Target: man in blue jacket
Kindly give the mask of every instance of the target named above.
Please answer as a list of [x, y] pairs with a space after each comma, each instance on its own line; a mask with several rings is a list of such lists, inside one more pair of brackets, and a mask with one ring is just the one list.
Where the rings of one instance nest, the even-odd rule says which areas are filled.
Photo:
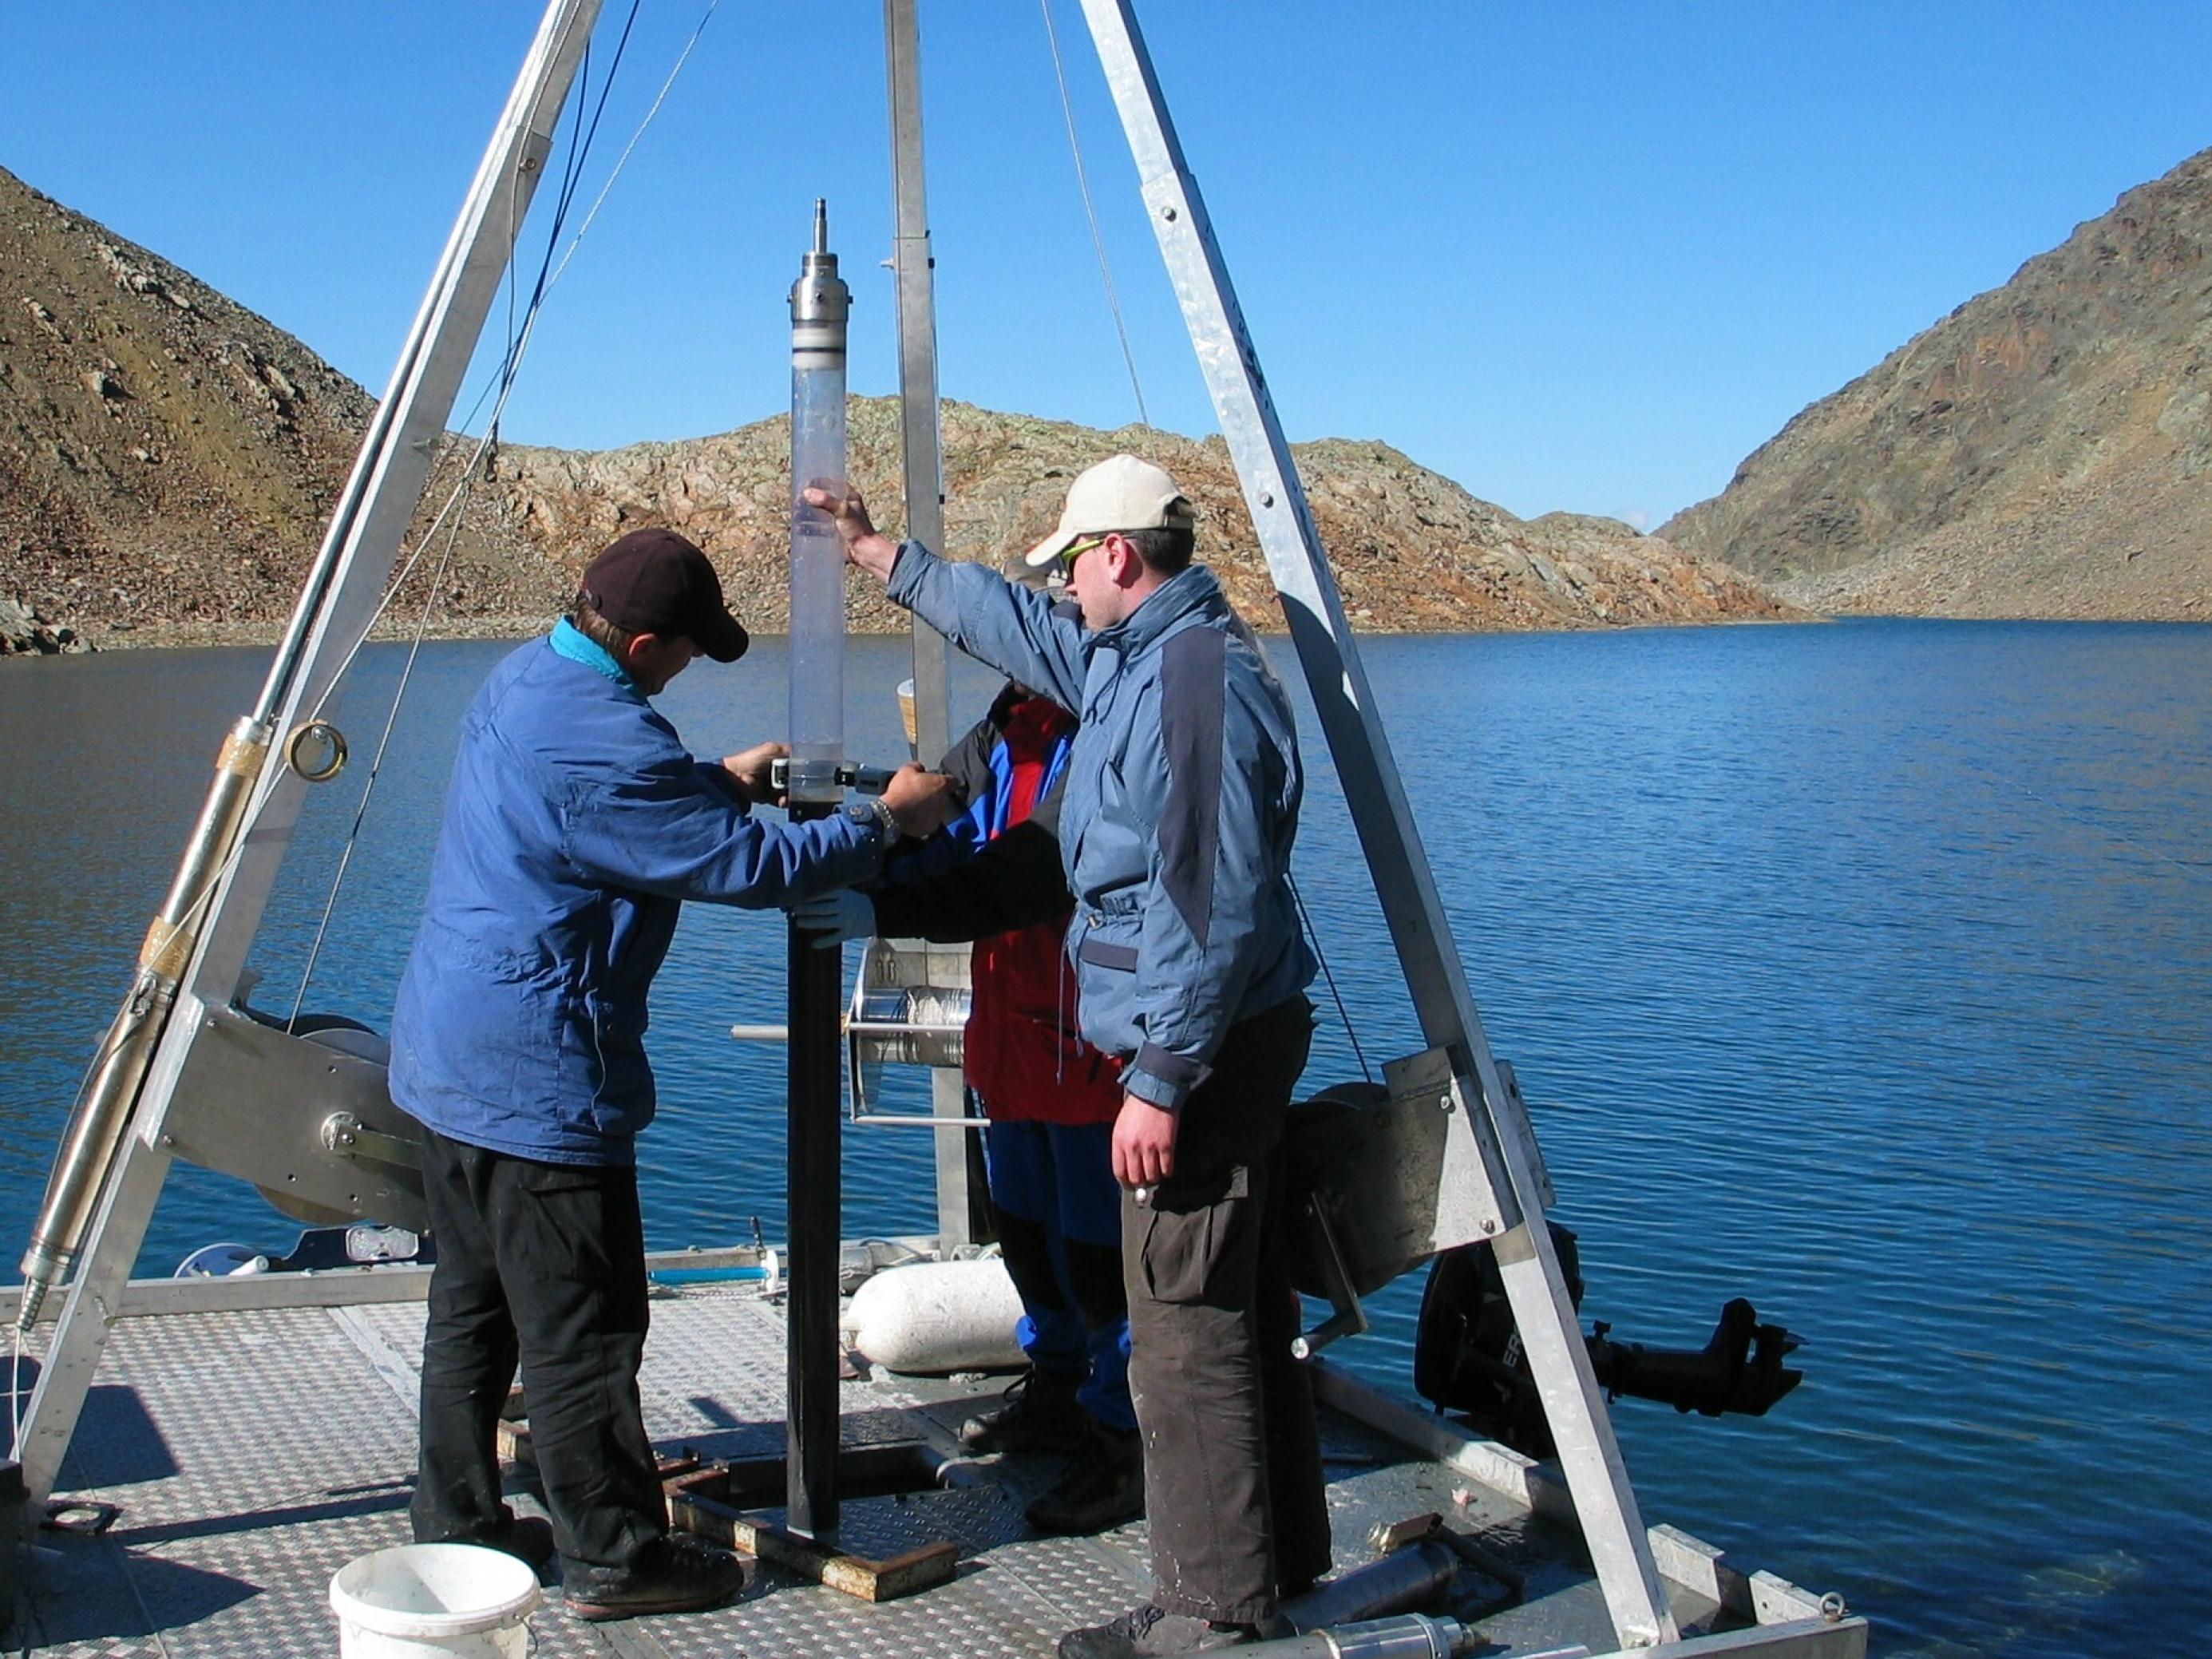
[[[422, 1123], [425, 1197], [437, 1249], [422, 1366], [421, 1470], [410, 1514], [417, 1541], [481, 1541], [541, 1562], [558, 1546], [569, 1611], [590, 1620], [714, 1606], [743, 1587], [739, 1561], [671, 1535], [635, 1383], [648, 1317], [633, 1140], [654, 1114], [654, 1082], [643, 1049], [647, 994], [686, 899], [768, 908], [875, 874], [897, 833], [927, 834], [946, 811], [943, 780], [908, 768], [882, 796], [828, 818], [787, 825], [755, 818], [779, 744], [765, 744], [715, 763], [696, 761], [649, 701], [700, 654], [733, 662], [749, 644], [704, 554], [674, 532], [653, 528], [625, 534], [591, 562], [569, 617], [495, 668], [465, 715], [422, 921], [396, 1001], [389, 1082], [394, 1101]], [[527, 1394], [532, 1444], [553, 1527], [519, 1521], [501, 1500], [494, 1435], [519, 1362]]]
[[1079, 981], [1083, 1036], [1121, 1061], [1123, 1102], [1111, 1138], [1115, 1175], [1124, 1187], [1122, 1247], [1131, 1332], [1130, 1379], [1143, 1445], [1155, 1585], [1152, 1601], [1103, 1626], [1070, 1632], [1059, 1646], [1064, 1659], [1124, 1659], [1243, 1644], [1285, 1632], [1276, 1605], [1328, 1568], [1327, 1500], [1309, 1380], [1289, 1352], [1297, 1319], [1281, 1231], [1284, 1116], [1310, 1045], [1313, 1014], [1304, 993], [1314, 973], [1287, 882], [1303, 780], [1288, 701], [1210, 572], [1194, 562], [1194, 513], [1165, 471], [1126, 454], [1089, 469], [1070, 488], [1060, 526], [1028, 558], [1062, 568], [1080, 620], [982, 566], [946, 562], [915, 542], [896, 546], [873, 530], [860, 497], [810, 490], [810, 501], [835, 513], [851, 561], [885, 581], [888, 592], [969, 653], [1079, 714], [1062, 813], [1061, 853], [1077, 905], [1066, 944]]

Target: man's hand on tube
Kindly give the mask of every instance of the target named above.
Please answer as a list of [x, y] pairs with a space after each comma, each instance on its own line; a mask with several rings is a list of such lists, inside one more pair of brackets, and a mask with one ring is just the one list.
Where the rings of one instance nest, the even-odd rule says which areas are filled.
[[848, 484], [842, 492], [810, 486], [803, 494], [808, 504], [831, 514], [849, 562], [887, 584], [897, 551], [896, 544], [875, 530], [860, 494]]
[[902, 835], [917, 838], [928, 836], [956, 814], [964, 804], [964, 794], [957, 781], [946, 774], [926, 770], [918, 763], [910, 763], [895, 772], [880, 796]]
[[771, 775], [774, 760], [788, 757], [788, 745], [783, 743], [772, 741], [759, 744], [722, 759], [721, 765], [744, 792], [746, 799], [754, 805], [783, 805], [783, 796], [774, 789]]
[[1178, 1115], [1127, 1092], [1111, 1137], [1113, 1170], [1118, 1183], [1133, 1189], [1155, 1187], [1173, 1172], [1175, 1147], [1179, 1124]]
[[869, 898], [850, 889], [840, 889], [799, 902], [789, 911], [793, 923], [815, 949], [835, 950], [848, 939], [870, 938], [875, 932], [874, 908]]

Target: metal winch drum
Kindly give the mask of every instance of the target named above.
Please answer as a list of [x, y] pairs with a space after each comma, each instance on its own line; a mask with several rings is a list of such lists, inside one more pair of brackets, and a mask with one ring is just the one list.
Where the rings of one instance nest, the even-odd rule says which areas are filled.
[[876, 938], [866, 942], [846, 1021], [849, 1117], [855, 1122], [942, 1123], [924, 1115], [874, 1110], [882, 1099], [882, 1068], [890, 1064], [959, 1070], [963, 1061], [965, 1030], [973, 999], [969, 947]]

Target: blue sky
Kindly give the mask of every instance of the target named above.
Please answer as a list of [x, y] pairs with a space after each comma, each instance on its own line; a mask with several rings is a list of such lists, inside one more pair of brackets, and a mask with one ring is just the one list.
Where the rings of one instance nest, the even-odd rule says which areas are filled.
[[[1524, 516], [1561, 507], [1656, 523], [1724, 485], [1737, 462], [1796, 411], [2212, 140], [2212, 5], [2179, 3], [1426, 3], [1407, 0], [1150, 0], [1142, 19], [1291, 435], [1380, 438]], [[202, 276], [380, 391], [538, 14], [532, 0], [123, 0], [33, 9], [9, 7], [0, 167]], [[503, 428], [510, 440], [592, 447], [719, 431], [778, 410], [786, 397], [784, 297], [820, 193], [855, 292], [854, 389], [895, 389], [880, 7], [876, 0], [725, 0], [554, 296]], [[1113, 427], [1135, 416], [1076, 190], [1037, 0], [921, 0], [945, 393], [991, 406]], [[1054, 0], [1092, 179], [1153, 422], [1191, 434], [1213, 427], [1074, 0]], [[650, 102], [708, 0], [645, 0], [585, 178], [588, 201]], [[609, 0], [591, 69], [603, 73], [629, 0]], [[549, 191], [525, 241], [542, 249]]]

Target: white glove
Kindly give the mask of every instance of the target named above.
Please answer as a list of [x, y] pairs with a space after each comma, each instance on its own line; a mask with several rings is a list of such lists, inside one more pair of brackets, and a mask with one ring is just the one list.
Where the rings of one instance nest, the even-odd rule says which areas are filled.
[[809, 938], [814, 949], [836, 950], [847, 939], [871, 938], [876, 929], [872, 902], [866, 896], [849, 889], [840, 889], [800, 901], [791, 907], [790, 914], [795, 926]]

